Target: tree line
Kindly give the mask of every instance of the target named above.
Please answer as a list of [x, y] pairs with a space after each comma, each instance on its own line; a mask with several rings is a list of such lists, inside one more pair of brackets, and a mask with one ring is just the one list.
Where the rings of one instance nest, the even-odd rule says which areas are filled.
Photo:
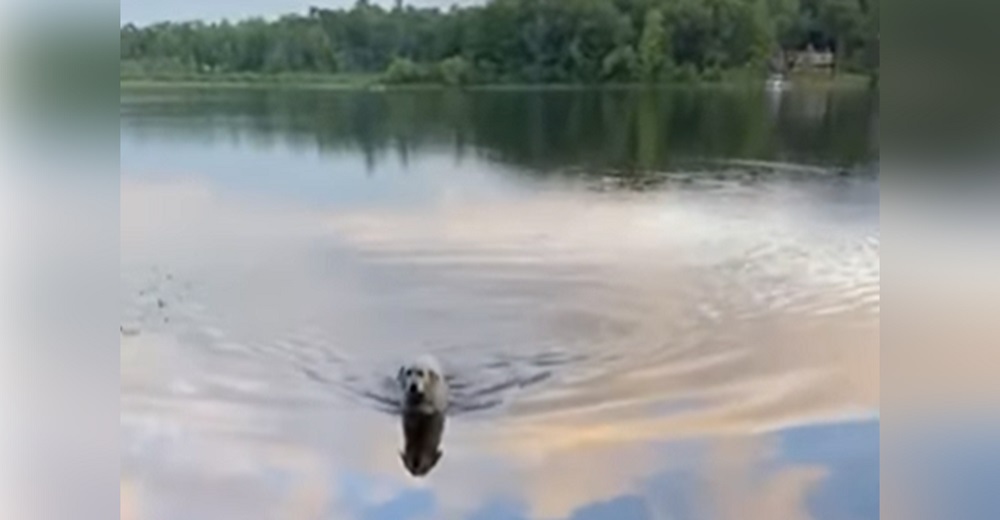
[[719, 79], [730, 74], [756, 74], [786, 65], [781, 54], [808, 48], [833, 51], [837, 70], [878, 74], [878, 0], [491, 0], [482, 5], [445, 9], [409, 7], [399, 0], [389, 9], [366, 0], [358, 0], [351, 9], [310, 8], [308, 13], [284, 16], [275, 20], [253, 19], [236, 22], [164, 22], [142, 27], [126, 24], [120, 28], [121, 70], [124, 76], [303, 73], [308, 74], [352, 73], [379, 74], [385, 82], [502, 83], [549, 83], [652, 82]]

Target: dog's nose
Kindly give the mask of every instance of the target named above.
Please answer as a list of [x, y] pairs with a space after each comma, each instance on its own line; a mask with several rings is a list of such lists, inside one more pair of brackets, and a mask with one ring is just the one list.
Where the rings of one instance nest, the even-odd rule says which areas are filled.
[[416, 392], [417, 394], [419, 390], [417, 385], [415, 384], [411, 384], [409, 387], [409, 392], [415, 394]]

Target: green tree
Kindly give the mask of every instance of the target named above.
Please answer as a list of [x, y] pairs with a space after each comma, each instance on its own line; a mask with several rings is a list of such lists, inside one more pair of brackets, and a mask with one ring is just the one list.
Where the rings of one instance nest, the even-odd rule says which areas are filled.
[[359, 0], [349, 9], [310, 8], [306, 14], [284, 16], [274, 20], [252, 19], [235, 22], [158, 23], [141, 27], [125, 23], [120, 29], [120, 55], [122, 75], [150, 74], [187, 77], [192, 74], [343, 72], [381, 73], [389, 77], [440, 81], [459, 84], [474, 80], [484, 82], [541, 82], [658, 81], [682, 77], [727, 76], [735, 69], [763, 70], [758, 66], [777, 51], [800, 49], [810, 44], [819, 49], [836, 49], [838, 68], [847, 66], [876, 73], [878, 66], [878, 0], [488, 0], [483, 4], [448, 9], [418, 8], [399, 2], [389, 9], [367, 0]]
[[662, 12], [657, 9], [651, 9], [646, 14], [643, 28], [639, 43], [638, 60], [640, 75], [644, 81], [656, 81], [660, 76], [667, 61], [667, 34], [664, 28], [664, 18]]
[[383, 77], [385, 82], [398, 84], [415, 83], [425, 82], [431, 79], [425, 67], [412, 61], [411, 59], [396, 57], [389, 65]]
[[766, 16], [770, 21], [774, 40], [780, 48], [787, 49], [796, 47], [800, 44], [804, 37], [802, 26], [800, 22], [800, 0], [767, 0], [764, 4], [766, 11]]
[[858, 0], [826, 0], [818, 4], [819, 9], [817, 14], [819, 24], [830, 37], [834, 43], [835, 55], [835, 73], [843, 67], [845, 61], [850, 55], [857, 39], [863, 37], [863, 28], [864, 20]]
[[616, 48], [606, 56], [602, 62], [601, 76], [603, 80], [618, 81], [632, 81], [636, 79], [638, 75], [638, 58], [633, 48], [628, 45]]
[[474, 78], [474, 72], [470, 63], [461, 56], [453, 56], [442, 61], [439, 65], [439, 75], [443, 83], [454, 86], [472, 83]]

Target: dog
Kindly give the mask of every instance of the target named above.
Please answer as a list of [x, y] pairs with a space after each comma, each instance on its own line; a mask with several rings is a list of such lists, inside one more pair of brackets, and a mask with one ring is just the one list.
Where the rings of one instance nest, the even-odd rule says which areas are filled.
[[443, 454], [440, 447], [445, 421], [445, 414], [448, 404], [448, 387], [440, 364], [431, 356], [424, 356], [401, 367], [397, 375], [397, 381], [400, 387], [402, 424], [405, 444], [400, 456], [405, 467], [414, 477], [424, 477], [436, 466]]

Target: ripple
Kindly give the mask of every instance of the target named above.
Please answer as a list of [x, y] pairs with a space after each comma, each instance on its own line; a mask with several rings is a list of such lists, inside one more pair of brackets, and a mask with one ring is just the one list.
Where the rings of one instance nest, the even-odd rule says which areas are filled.
[[[817, 400], [852, 407], [877, 404], [865, 385], [837, 385], [837, 381], [871, 378], [864, 360], [877, 355], [880, 285], [878, 222], [864, 219], [849, 220], [851, 199], [820, 206], [807, 185], [772, 185], [728, 198], [705, 194], [539, 199], [503, 206], [454, 207], [435, 214], [383, 213], [323, 217], [331, 226], [319, 273], [335, 272], [330, 284], [316, 272], [307, 272], [301, 284], [283, 297], [315, 301], [317, 316], [258, 334], [256, 314], [294, 301], [252, 302], [238, 296], [239, 286], [220, 283], [211, 272], [190, 277], [163, 267], [125, 269], [122, 275], [122, 350], [141, 348], [146, 335], [165, 334], [179, 339], [184, 376], [184, 392], [166, 382], [161, 391], [178, 399], [207, 394], [253, 403], [316, 403], [326, 406], [350, 406], [393, 415], [400, 410], [394, 375], [400, 363], [416, 353], [432, 353], [444, 363], [452, 393], [452, 414], [470, 419], [503, 417], [513, 421], [560, 415], [615, 413], [689, 413], [732, 409], [751, 396], [764, 408], [798, 405], [797, 395], [821, 395]], [[296, 269], [306, 269], [313, 256], [301, 256]], [[250, 305], [253, 310], [227, 308], [227, 301]], [[357, 325], [341, 315], [369, 321]], [[272, 273], [285, 280], [288, 270]]]

